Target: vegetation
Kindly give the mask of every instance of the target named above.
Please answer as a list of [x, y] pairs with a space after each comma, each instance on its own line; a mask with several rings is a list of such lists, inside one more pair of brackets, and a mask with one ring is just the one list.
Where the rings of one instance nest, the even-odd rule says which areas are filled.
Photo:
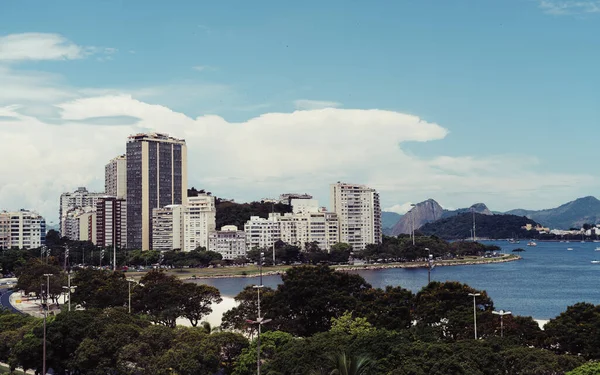
[[[476, 235], [480, 238], [502, 239], [511, 238], [528, 238], [537, 233], [534, 231], [528, 231], [521, 228], [527, 224], [531, 224], [535, 227], [538, 223], [523, 216], [507, 215], [493, 215], [475, 214], [476, 228]], [[472, 213], [464, 213], [458, 215], [436, 221], [422, 226], [419, 231], [427, 235], [434, 235], [446, 239], [463, 239], [472, 237], [473, 217]]]
[[227, 200], [217, 198], [216, 201], [217, 212], [216, 217], [216, 227], [220, 228], [225, 225], [234, 225], [241, 229], [243, 229], [245, 223], [249, 220], [251, 216], [258, 216], [264, 218], [268, 218], [269, 213], [273, 212], [278, 213], [287, 213], [291, 212], [291, 206], [286, 204], [261, 202], [241, 203], [237, 203]]

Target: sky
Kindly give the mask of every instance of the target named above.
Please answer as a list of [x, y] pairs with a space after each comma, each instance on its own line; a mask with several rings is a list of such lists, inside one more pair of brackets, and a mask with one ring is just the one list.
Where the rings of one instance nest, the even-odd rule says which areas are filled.
[[242, 203], [292, 192], [313, 194], [321, 205], [329, 206], [329, 184], [339, 181], [369, 185], [380, 192], [382, 208], [402, 213], [414, 203], [433, 198], [446, 208], [466, 207], [481, 201], [493, 210], [550, 208], [582, 196], [597, 195], [600, 185], [595, 160], [600, 119], [600, 0], [554, 0], [286, 1], [111, 1], [10, 1], [0, 1], [0, 210], [32, 209], [57, 222], [59, 195], [83, 185], [96, 192], [104, 189], [104, 166], [111, 158], [124, 153], [128, 135], [141, 132], [164, 132], [188, 142], [189, 185]]

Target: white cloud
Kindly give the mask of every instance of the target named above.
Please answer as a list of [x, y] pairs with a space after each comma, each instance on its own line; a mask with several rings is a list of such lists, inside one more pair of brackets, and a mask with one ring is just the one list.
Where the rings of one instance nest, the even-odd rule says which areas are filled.
[[333, 108], [340, 107], [341, 103], [336, 102], [332, 101], [323, 101], [303, 99], [299, 99], [294, 101], [295, 108], [301, 110], [311, 110], [316, 109]]
[[596, 13], [600, 13], [600, 0], [539, 0], [539, 6], [545, 13], [555, 15], [570, 15], [577, 14]]
[[412, 209], [412, 205], [411, 201], [403, 204], [396, 204], [392, 206], [383, 209], [383, 211], [392, 212], [399, 213], [397, 214], [403, 215], [405, 214]]
[[29, 60], [69, 60], [80, 59], [93, 54], [100, 54], [111, 55], [118, 51], [113, 48], [89, 46], [80, 46], [70, 41], [66, 38], [58, 34], [44, 33], [22, 33], [20, 34], [12, 34], [0, 37], [0, 61], [11, 62]]
[[213, 68], [209, 66], [203, 65], [196, 65], [198, 66], [194, 66], [191, 68], [197, 71], [201, 71], [212, 70]]

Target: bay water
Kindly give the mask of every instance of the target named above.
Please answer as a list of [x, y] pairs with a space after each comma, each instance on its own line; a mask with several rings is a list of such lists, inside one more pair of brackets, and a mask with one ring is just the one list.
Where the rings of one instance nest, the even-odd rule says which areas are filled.
[[[431, 274], [432, 281], [459, 281], [480, 290], [486, 290], [494, 302], [495, 308], [511, 311], [514, 315], [531, 316], [536, 319], [545, 320], [553, 318], [565, 311], [568, 306], [578, 302], [588, 302], [600, 305], [600, 264], [592, 264], [591, 260], [600, 260], [600, 243], [586, 242], [538, 242], [536, 247], [528, 247], [525, 240], [518, 244], [510, 244], [505, 241], [486, 241], [485, 244], [494, 244], [500, 246], [505, 253], [511, 253], [513, 249], [520, 247], [526, 251], [518, 254], [524, 259], [512, 262], [475, 265], [434, 267]], [[388, 285], [401, 286], [416, 293], [427, 284], [427, 269], [394, 269], [353, 271], [362, 276], [374, 287], [383, 288]], [[258, 276], [247, 278], [220, 278], [202, 279], [197, 282], [213, 285], [218, 288], [224, 297], [235, 297], [245, 286], [258, 284]], [[276, 275], [263, 276], [263, 284], [274, 288], [281, 283], [281, 277]]]

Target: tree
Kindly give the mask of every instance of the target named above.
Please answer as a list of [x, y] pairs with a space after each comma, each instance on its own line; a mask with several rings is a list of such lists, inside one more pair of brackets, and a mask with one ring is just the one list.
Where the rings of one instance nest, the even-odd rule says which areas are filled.
[[370, 288], [361, 293], [359, 297], [359, 303], [356, 309], [357, 314], [364, 317], [377, 328], [384, 328], [392, 330], [408, 329], [412, 324], [413, 316], [411, 312], [414, 307], [414, 296], [412, 292], [400, 287], [387, 286], [385, 290]]
[[368, 357], [364, 356], [359, 356], [351, 357], [347, 356], [345, 352], [334, 354], [329, 356], [331, 363], [332, 361], [333, 368], [330, 373], [332, 375], [361, 375], [366, 374], [371, 363], [371, 361]]
[[593, 363], [587, 363], [574, 369], [573, 370], [566, 373], [566, 375], [600, 375], [600, 363], [596, 362], [591, 362]]
[[[37, 258], [30, 258], [25, 265], [17, 270], [17, 274], [18, 278], [16, 288], [22, 290], [26, 293], [46, 294], [48, 288], [47, 284], [49, 284], [49, 290], [50, 294], [48, 297], [52, 300], [57, 301], [58, 296], [64, 292], [62, 286], [66, 285], [66, 275], [58, 265], [51, 263], [47, 264], [43, 263]], [[44, 274], [53, 274], [48, 279]]]
[[[252, 285], [247, 286], [239, 293], [234, 298], [238, 305], [224, 313], [223, 316], [221, 326], [224, 329], [236, 330], [245, 332], [246, 331], [252, 332], [256, 330], [256, 326], [248, 323], [248, 320], [255, 320], [257, 317], [257, 292]], [[261, 288], [261, 305], [263, 310], [268, 307], [274, 293], [274, 289], [267, 287]]]
[[588, 359], [600, 359], [600, 307], [589, 303], [578, 303], [567, 308], [567, 310], [548, 322], [544, 327], [545, 334], [548, 336], [547, 345], [560, 353], [568, 353], [576, 355], [581, 355]]
[[132, 298], [132, 305], [134, 310], [148, 315], [152, 321], [171, 327], [175, 327], [176, 319], [182, 315], [180, 291], [183, 287], [183, 282], [174, 276], [168, 275], [161, 270], [152, 270], [142, 277], [139, 284], [134, 287]]
[[78, 270], [75, 274], [71, 284], [78, 286], [71, 296], [73, 302], [82, 306], [87, 309], [125, 306], [128, 302], [128, 290], [129, 286], [124, 273], [104, 270], [97, 270], [89, 268]]
[[180, 296], [182, 300], [182, 315], [189, 320], [192, 326], [196, 327], [199, 321], [205, 316], [212, 312], [211, 303], [219, 303], [222, 301], [219, 290], [214, 287], [206, 285], [201, 285], [189, 283], [184, 283], [180, 292]]
[[[419, 325], [432, 325], [441, 330], [441, 337], [452, 340], [473, 338], [473, 297], [468, 294], [480, 293], [480, 296], [476, 297], [476, 307], [478, 314], [478, 324], [481, 325], [492, 318], [493, 303], [485, 291], [478, 291], [468, 285], [457, 282], [448, 282], [442, 283], [434, 281], [422, 289], [415, 297], [415, 316]], [[484, 332], [479, 332], [481, 338]]]
[[210, 344], [215, 346], [219, 354], [221, 367], [222, 366], [227, 374], [231, 374], [233, 370], [236, 361], [243, 351], [245, 349], [249, 346], [248, 340], [243, 336], [239, 334], [231, 332], [218, 332], [216, 333], [212, 333], [208, 338]]
[[329, 330], [331, 326], [331, 318], [341, 316], [344, 312], [355, 310], [359, 295], [365, 290], [371, 287], [363, 278], [358, 275], [335, 271], [331, 268], [326, 266], [299, 266], [291, 269], [282, 276], [283, 283], [279, 285], [271, 300], [266, 304], [265, 315], [274, 320], [271, 324], [279, 329], [300, 336], [309, 336], [315, 333]]
[[364, 318], [358, 317], [354, 318], [351, 312], [345, 312], [341, 317], [337, 318], [331, 318], [332, 324], [330, 331], [334, 333], [342, 333], [352, 335], [360, 335], [373, 330], [373, 326]]
[[[261, 343], [260, 352], [261, 362], [264, 364], [273, 359], [281, 348], [293, 342], [294, 338], [291, 334], [279, 331], [269, 331], [261, 334]], [[256, 373], [256, 365], [257, 340], [253, 340], [248, 347], [244, 349], [239, 357], [232, 375], [252, 375]], [[291, 374], [291, 371], [286, 372]], [[269, 373], [267, 370], [265, 373]]]

